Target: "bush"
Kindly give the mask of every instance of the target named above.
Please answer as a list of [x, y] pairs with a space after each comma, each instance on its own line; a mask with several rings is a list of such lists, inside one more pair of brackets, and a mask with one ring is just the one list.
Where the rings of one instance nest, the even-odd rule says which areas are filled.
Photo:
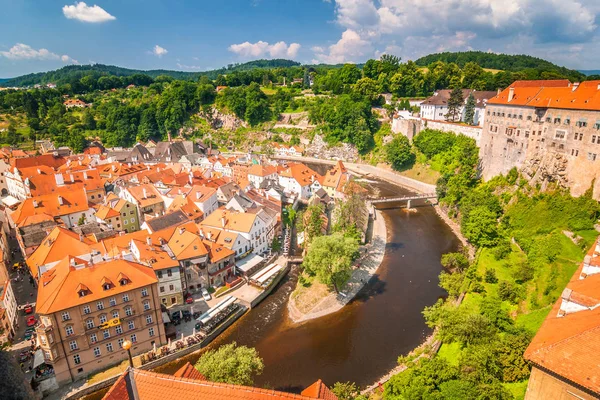
[[499, 242], [497, 246], [493, 249], [493, 255], [496, 260], [500, 260], [505, 258], [510, 254], [512, 250], [511, 245], [509, 240], [505, 239]]
[[532, 279], [534, 275], [534, 269], [526, 260], [521, 260], [515, 265], [515, 269], [513, 272], [513, 277], [517, 283], [523, 283], [528, 281]]
[[486, 268], [485, 272], [484, 277], [485, 282], [488, 283], [493, 284], [498, 282], [495, 269], [490, 269]]
[[400, 170], [405, 167], [409, 164], [414, 161], [414, 155], [411, 150], [410, 142], [409, 142], [408, 138], [402, 135], [396, 135], [385, 147], [386, 157], [386, 161], [392, 165], [393, 169]]
[[500, 281], [498, 288], [498, 295], [502, 300], [509, 301], [514, 304], [518, 303], [521, 293], [521, 288], [517, 286], [511, 282], [507, 281]]

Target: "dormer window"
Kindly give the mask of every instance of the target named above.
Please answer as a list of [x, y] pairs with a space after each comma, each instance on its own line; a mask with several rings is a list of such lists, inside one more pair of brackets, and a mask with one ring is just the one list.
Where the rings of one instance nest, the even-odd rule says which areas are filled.
[[103, 277], [101, 282], [103, 290], [109, 290], [114, 287], [114, 286], [111, 280], [105, 277]]
[[79, 296], [79, 297], [83, 297], [88, 293], [84, 290], [81, 290], [78, 292]]
[[129, 283], [127, 279], [121, 279], [120, 281], [120, 285], [123, 286], [127, 285]]

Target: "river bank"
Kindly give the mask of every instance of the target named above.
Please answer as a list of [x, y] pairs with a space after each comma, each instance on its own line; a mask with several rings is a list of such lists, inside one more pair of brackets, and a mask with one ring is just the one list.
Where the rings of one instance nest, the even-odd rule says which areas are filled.
[[386, 224], [383, 216], [380, 211], [375, 210], [375, 217], [373, 223], [373, 234], [371, 242], [366, 246], [368, 255], [357, 261], [360, 263], [360, 268], [354, 270], [351, 277], [345, 285], [340, 291], [343, 295], [339, 295], [332, 292], [321, 300], [309, 311], [305, 313], [301, 312], [297, 306], [294, 297], [290, 297], [288, 304], [288, 316], [293, 323], [299, 323], [318, 318], [337, 312], [350, 302], [369, 281], [373, 278], [382, 262], [385, 254], [385, 250], [387, 243], [387, 233]]
[[466, 238], [462, 234], [461, 229], [459, 224], [450, 218], [444, 210], [437, 203], [434, 207], [437, 214], [449, 227], [455, 235], [460, 241], [463, 246], [468, 251], [469, 258], [473, 259], [475, 255], [475, 249], [473, 245], [468, 242]]

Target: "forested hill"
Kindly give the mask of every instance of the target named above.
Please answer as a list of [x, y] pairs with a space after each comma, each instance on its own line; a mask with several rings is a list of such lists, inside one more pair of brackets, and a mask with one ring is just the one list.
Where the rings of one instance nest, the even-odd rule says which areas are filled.
[[74, 65], [66, 66], [57, 70], [45, 72], [29, 74], [9, 79], [0, 79], [0, 86], [10, 87], [14, 86], [19, 87], [39, 84], [54, 83], [58, 85], [69, 83], [74, 80], [78, 80], [85, 76], [93, 76], [97, 78], [104, 75], [119, 76], [129, 76], [139, 74], [147, 75], [153, 78], [162, 75], [170, 76], [175, 79], [188, 80], [196, 80], [201, 76], [206, 76], [213, 80], [219, 75], [230, 73], [236, 71], [244, 71], [259, 68], [275, 68], [297, 66], [301, 64], [294, 61], [281, 59], [266, 60], [262, 59], [239, 64], [231, 64], [226, 67], [214, 70], [199, 72], [189, 72], [169, 70], [138, 70], [100, 64], [86, 65]]
[[441, 61], [447, 63], [455, 63], [462, 68], [469, 62], [473, 62], [484, 68], [501, 70], [514, 72], [535, 69], [539, 71], [554, 72], [563, 76], [567, 76], [573, 80], [581, 80], [585, 79], [585, 75], [578, 71], [559, 66], [543, 59], [527, 55], [512, 55], [491, 53], [479, 51], [468, 51], [466, 52], [447, 52], [431, 54], [418, 59], [414, 62], [420, 66], [427, 66], [437, 61]]

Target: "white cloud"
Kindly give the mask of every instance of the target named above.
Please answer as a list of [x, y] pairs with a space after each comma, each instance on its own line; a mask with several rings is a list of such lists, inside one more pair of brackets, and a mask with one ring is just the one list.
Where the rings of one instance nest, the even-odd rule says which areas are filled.
[[296, 43], [292, 43], [289, 45], [283, 41], [272, 44], [267, 43], [269, 42], [259, 41], [254, 43], [246, 42], [238, 44], [233, 44], [229, 46], [228, 50], [245, 58], [254, 58], [268, 56], [272, 58], [295, 58], [302, 45]]
[[186, 70], [197, 70], [195, 71], [201, 70], [204, 68], [200, 66], [189, 65], [181, 64], [182, 63], [178, 63], [176, 64], [178, 68]]
[[105, 21], [115, 20], [116, 18], [97, 5], [89, 6], [84, 2], [77, 2], [73, 5], [65, 5], [62, 9], [66, 18], [71, 19], [75, 19], [83, 22], [96, 23], [107, 22]]
[[21, 43], [17, 43], [7, 51], [0, 51], [0, 55], [12, 60], [60, 60], [66, 63], [71, 63], [78, 64], [77, 60], [73, 59], [67, 55], [59, 55], [48, 50], [49, 49], [42, 48], [37, 50], [28, 45]]
[[168, 50], [158, 45], [155, 45], [152, 51], [152, 55], [153, 54], [159, 57], [159, 58], [168, 53]]
[[336, 43], [332, 45], [325, 52], [323, 48], [317, 47], [315, 53], [315, 59], [320, 63], [329, 63], [333, 64], [349, 62], [355, 62], [363, 60], [367, 56], [372, 54], [373, 50], [370, 42], [361, 38], [361, 36], [355, 31], [351, 29], [348, 29], [343, 32], [341, 39]]

